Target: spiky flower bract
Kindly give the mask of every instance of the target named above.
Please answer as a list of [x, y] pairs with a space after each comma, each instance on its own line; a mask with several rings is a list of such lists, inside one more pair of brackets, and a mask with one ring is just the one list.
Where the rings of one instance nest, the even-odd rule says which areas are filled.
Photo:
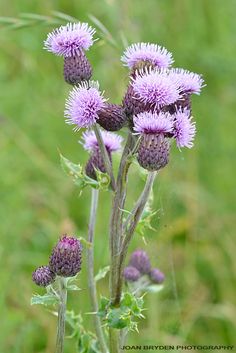
[[[123, 140], [121, 136], [117, 135], [117, 134], [106, 131], [101, 131], [101, 135], [105, 146], [106, 148], [109, 152], [113, 152], [117, 151], [121, 148], [121, 144]], [[83, 145], [86, 150], [91, 151], [91, 152], [95, 150], [99, 147], [97, 139], [95, 134], [94, 131], [85, 131], [82, 136], [84, 141]]]
[[149, 273], [150, 278], [153, 283], [159, 284], [163, 283], [164, 279], [165, 279], [165, 275], [158, 269], [157, 268], [153, 268], [152, 270], [151, 268], [150, 275]]
[[152, 43], [144, 43], [143, 42], [139, 43], [133, 44], [126, 49], [121, 59], [125, 66], [127, 66], [131, 69], [135, 68], [140, 62], [148, 63], [153, 65], [159, 68], [168, 68], [173, 62], [172, 53], [168, 52], [166, 48], [160, 46]]
[[32, 280], [39, 286], [45, 287], [49, 285], [54, 282], [56, 275], [49, 267], [50, 266], [40, 266], [33, 272], [32, 276]]
[[123, 107], [117, 104], [105, 103], [103, 108], [100, 110], [99, 115], [98, 124], [108, 131], [117, 131], [121, 129], [126, 123], [127, 121], [127, 117], [126, 115]]
[[59, 56], [68, 57], [76, 56], [80, 50], [88, 50], [93, 43], [94, 42], [93, 37], [95, 30], [86, 23], [69, 23], [56, 29], [52, 32], [48, 34], [47, 38], [44, 43], [44, 47], [49, 51]]
[[177, 82], [178, 82], [179, 87], [181, 92], [189, 94], [200, 94], [202, 87], [204, 87], [204, 81], [201, 75], [179, 68], [175, 69], [170, 69], [170, 74], [171, 78]]
[[136, 268], [142, 274], [147, 274], [150, 272], [151, 268], [151, 266], [148, 254], [143, 250], [135, 250], [131, 255], [129, 263], [129, 266], [132, 266]]
[[168, 75], [166, 71], [161, 71], [153, 70], [155, 71], [148, 70], [144, 70], [132, 80], [132, 86], [136, 95], [138, 99], [145, 103], [160, 107], [171, 104], [181, 98], [180, 91], [176, 81], [172, 79], [170, 75]]
[[60, 276], [65, 277], [70, 277], [74, 276], [81, 270], [82, 256], [82, 246], [79, 240], [75, 237], [71, 237], [64, 235], [58, 242], [54, 248], [51, 255], [49, 265], [50, 269], [55, 273]]
[[99, 86], [97, 82], [92, 81], [90, 82], [83, 82], [72, 90], [69, 95], [69, 97], [66, 102], [65, 116], [67, 119], [67, 123], [76, 125], [76, 129], [84, 127], [89, 128], [95, 123], [98, 118], [98, 113], [103, 106], [105, 101], [103, 94], [99, 90]]
[[182, 147], [186, 147], [190, 148], [193, 146], [193, 142], [196, 131], [196, 127], [195, 122], [192, 121], [192, 117], [189, 117], [189, 112], [186, 108], [185, 110], [179, 110], [174, 116], [175, 120], [174, 127], [174, 137], [176, 140], [177, 146], [181, 148]]
[[141, 276], [141, 275], [140, 271], [136, 268], [132, 266], [127, 266], [126, 268], [125, 266], [123, 273], [124, 279], [128, 282], [134, 282], [138, 280]]
[[171, 133], [173, 130], [173, 118], [169, 113], [165, 113], [161, 112], [159, 114], [150, 112], [143, 112], [134, 117], [133, 121], [134, 123], [134, 131], [139, 132], [137, 133], [154, 134], [160, 134]]

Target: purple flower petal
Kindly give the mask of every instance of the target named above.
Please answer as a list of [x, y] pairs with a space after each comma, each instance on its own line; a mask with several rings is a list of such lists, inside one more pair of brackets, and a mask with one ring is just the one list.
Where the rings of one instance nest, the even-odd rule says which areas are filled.
[[173, 132], [173, 118], [169, 113], [165, 113], [161, 112], [159, 114], [157, 113], [147, 112], [143, 112], [134, 117], [133, 122], [134, 120], [134, 130], [137, 132], [147, 134], [151, 133], [156, 134], [157, 134], [164, 133], [162, 134]]
[[176, 140], [177, 145], [180, 149], [182, 147], [186, 147], [190, 148], [193, 147], [193, 143], [194, 137], [196, 133], [196, 127], [195, 122], [192, 122], [192, 117], [189, 116], [189, 112], [186, 108], [184, 111], [180, 110], [174, 115], [175, 120], [174, 129], [174, 137]]
[[87, 51], [94, 41], [93, 37], [95, 30], [86, 23], [78, 23], [69, 23], [56, 29], [52, 32], [48, 34], [47, 38], [44, 43], [44, 48], [49, 51], [59, 56], [69, 57], [74, 56], [82, 49]]
[[165, 48], [152, 43], [137, 43], [128, 47], [125, 51], [121, 59], [125, 66], [127, 66], [132, 69], [137, 63], [141, 61], [148, 62], [160, 68], [168, 68], [173, 62], [172, 54]]
[[[117, 134], [106, 131], [101, 131], [101, 133], [105, 146], [109, 152], [113, 152], [117, 151], [121, 148], [121, 144], [123, 140], [121, 136], [117, 135]], [[94, 132], [92, 131], [85, 131], [82, 136], [84, 141], [83, 145], [86, 150], [91, 151], [92, 151], [98, 148], [98, 144], [96, 136]]]
[[99, 90], [99, 86], [97, 82], [90, 81], [92, 82], [83, 82], [72, 90], [69, 95], [69, 97], [66, 102], [65, 116], [67, 119], [67, 123], [77, 125], [76, 129], [84, 127], [90, 127], [95, 123], [98, 118], [98, 114], [99, 110], [103, 107], [105, 100], [102, 94]]

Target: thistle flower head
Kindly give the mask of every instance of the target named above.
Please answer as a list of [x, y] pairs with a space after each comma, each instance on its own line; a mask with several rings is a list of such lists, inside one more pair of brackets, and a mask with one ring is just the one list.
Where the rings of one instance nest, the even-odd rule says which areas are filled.
[[142, 274], [147, 274], [150, 272], [151, 266], [149, 258], [147, 254], [144, 250], [135, 250], [131, 255], [130, 261], [129, 262], [129, 266], [132, 266], [136, 268]]
[[69, 97], [66, 102], [65, 116], [67, 119], [67, 123], [76, 125], [76, 129], [84, 127], [89, 127], [93, 125], [98, 118], [98, 114], [99, 110], [103, 107], [105, 100], [102, 93], [99, 90], [99, 86], [97, 82], [90, 81], [92, 82], [83, 82], [72, 90], [69, 95]]
[[103, 108], [100, 110], [99, 115], [98, 124], [108, 131], [117, 131], [121, 129], [126, 123], [127, 121], [127, 117], [125, 113], [125, 111], [123, 107], [117, 104], [105, 103]]
[[152, 71], [148, 70], [144, 70], [132, 80], [132, 84], [134, 92], [138, 99], [147, 104], [156, 105], [160, 107], [171, 104], [178, 100], [181, 96], [180, 95], [180, 91], [177, 84], [175, 80], [172, 79], [170, 75], [168, 75], [166, 71], [158, 71], [156, 70]]
[[127, 266], [126, 268], [125, 266], [123, 273], [124, 279], [128, 282], [134, 282], [138, 280], [141, 276], [141, 275], [140, 271], [136, 268], [132, 266]]
[[151, 281], [157, 284], [161, 284], [164, 280], [165, 279], [165, 275], [158, 269], [157, 268], [153, 268], [153, 270], [152, 268], [149, 275], [151, 280]]
[[38, 286], [42, 286], [45, 287], [54, 282], [56, 276], [54, 272], [53, 273], [49, 267], [50, 266], [40, 266], [34, 271], [32, 275], [32, 279]]
[[204, 87], [204, 81], [201, 75], [191, 72], [187, 70], [176, 68], [178, 69], [174, 69], [170, 70], [170, 74], [171, 78], [177, 82], [179, 86], [181, 92], [183, 92], [189, 94], [200, 94], [202, 87]]
[[193, 141], [196, 131], [196, 127], [195, 122], [192, 122], [192, 117], [190, 117], [189, 111], [186, 109], [182, 110], [179, 110], [174, 116], [175, 121], [174, 126], [174, 137], [176, 140], [177, 145], [180, 149], [182, 147], [186, 147], [190, 148], [193, 147]]
[[147, 112], [143, 112], [134, 117], [133, 121], [134, 123], [134, 130], [139, 133], [150, 134], [158, 134], [163, 133], [161, 134], [169, 133], [173, 131], [173, 117], [168, 113], [162, 113], [164, 112], [157, 113]]
[[54, 248], [51, 255], [49, 265], [50, 269], [55, 273], [60, 276], [65, 277], [70, 277], [74, 276], [81, 270], [82, 254], [82, 247], [80, 242], [76, 237], [71, 237], [64, 235], [58, 242]]
[[139, 43], [133, 44], [126, 49], [121, 59], [125, 66], [127, 66], [131, 69], [135, 67], [140, 62], [146, 62], [151, 64], [159, 68], [168, 68], [173, 62], [172, 53], [168, 52], [166, 48], [160, 46], [152, 43], [143, 43]]
[[53, 53], [59, 56], [69, 57], [76, 56], [80, 50], [88, 50], [93, 43], [94, 42], [93, 37], [95, 30], [86, 23], [69, 23], [56, 29], [52, 32], [48, 34], [47, 38], [44, 43], [44, 48]]
[[[118, 151], [121, 147], [122, 140], [123, 140], [121, 136], [117, 135], [117, 134], [106, 131], [101, 131], [102, 138], [106, 148], [109, 152], [113, 152]], [[98, 143], [95, 133], [92, 131], [85, 131], [82, 136], [84, 141], [83, 145], [86, 150], [91, 151], [97, 150], [99, 146]]]

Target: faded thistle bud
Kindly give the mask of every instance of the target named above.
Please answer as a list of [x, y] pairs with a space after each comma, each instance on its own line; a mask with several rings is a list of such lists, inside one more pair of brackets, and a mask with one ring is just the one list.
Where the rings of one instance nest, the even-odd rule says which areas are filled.
[[49, 265], [51, 270], [59, 276], [66, 277], [70, 277], [74, 276], [81, 270], [82, 256], [82, 246], [79, 240], [75, 237], [71, 237], [64, 235], [58, 242], [54, 248], [51, 255]]
[[33, 272], [32, 276], [32, 280], [39, 286], [45, 287], [54, 282], [56, 276], [54, 272], [48, 267], [50, 266], [40, 266]]

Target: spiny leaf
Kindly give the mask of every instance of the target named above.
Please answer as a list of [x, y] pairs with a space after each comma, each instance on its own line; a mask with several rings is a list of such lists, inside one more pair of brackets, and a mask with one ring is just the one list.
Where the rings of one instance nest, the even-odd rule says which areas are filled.
[[110, 270], [110, 266], [107, 266], [99, 270], [99, 272], [97, 274], [94, 278], [95, 282], [100, 280], [104, 278]]

